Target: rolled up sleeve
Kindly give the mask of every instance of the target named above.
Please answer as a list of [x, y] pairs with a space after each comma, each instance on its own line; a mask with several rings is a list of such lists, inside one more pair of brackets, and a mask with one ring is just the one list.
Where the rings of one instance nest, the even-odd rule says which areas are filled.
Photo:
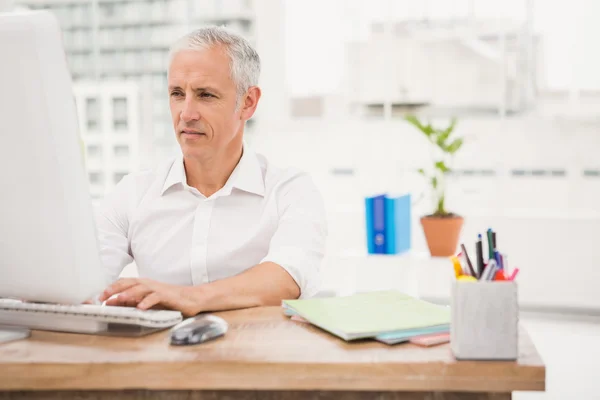
[[314, 295], [318, 292], [320, 285], [320, 269], [325, 251], [327, 235], [327, 221], [323, 199], [318, 189], [310, 177], [305, 174], [297, 174], [281, 185], [277, 196], [279, 217], [278, 226], [270, 242], [268, 254], [261, 262], [272, 262], [279, 265], [287, 271], [299, 286], [301, 293], [300, 298], [306, 298]]
[[111, 283], [115, 281], [125, 266], [133, 262], [127, 231], [129, 226], [128, 211], [132, 183], [127, 175], [95, 210], [95, 215], [100, 257]]

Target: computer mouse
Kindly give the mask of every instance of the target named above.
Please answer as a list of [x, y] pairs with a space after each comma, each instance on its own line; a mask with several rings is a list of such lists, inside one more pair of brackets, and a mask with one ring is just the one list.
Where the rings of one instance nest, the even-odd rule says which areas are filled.
[[223, 319], [213, 315], [200, 315], [195, 317], [189, 318], [183, 321], [171, 329], [170, 345], [190, 345], [201, 344], [224, 335], [228, 329], [228, 323]]

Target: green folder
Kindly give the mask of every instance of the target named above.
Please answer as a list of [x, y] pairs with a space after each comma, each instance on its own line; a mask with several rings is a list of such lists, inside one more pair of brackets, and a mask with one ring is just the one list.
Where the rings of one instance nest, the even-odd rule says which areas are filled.
[[450, 308], [420, 300], [397, 291], [391, 290], [356, 294], [351, 296], [297, 300], [283, 300], [283, 307], [286, 314], [297, 314], [311, 323], [347, 341], [365, 338], [371, 338], [386, 333], [401, 333], [405, 331], [420, 329], [450, 324]]

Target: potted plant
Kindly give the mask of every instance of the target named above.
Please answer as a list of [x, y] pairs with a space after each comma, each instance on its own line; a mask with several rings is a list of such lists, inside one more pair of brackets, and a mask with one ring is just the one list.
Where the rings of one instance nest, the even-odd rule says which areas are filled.
[[433, 156], [432, 165], [427, 169], [419, 169], [418, 171], [426, 180], [431, 189], [431, 196], [434, 203], [434, 209], [432, 213], [420, 218], [431, 256], [449, 256], [454, 255], [457, 249], [460, 234], [463, 224], [463, 217], [447, 210], [445, 203], [446, 176], [450, 170], [450, 163], [453, 157], [463, 144], [463, 139], [452, 136], [456, 123], [456, 118], [453, 118], [448, 126], [442, 129], [435, 128], [430, 123], [424, 124], [415, 115], [409, 115], [404, 118], [422, 133], [430, 143]]

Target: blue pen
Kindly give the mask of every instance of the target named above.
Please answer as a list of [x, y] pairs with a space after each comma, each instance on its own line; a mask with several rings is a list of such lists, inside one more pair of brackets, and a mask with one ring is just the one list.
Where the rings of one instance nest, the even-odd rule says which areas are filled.
[[494, 258], [498, 267], [498, 268], [502, 269], [503, 267], [501, 261], [501, 256], [498, 250], [494, 249]]

